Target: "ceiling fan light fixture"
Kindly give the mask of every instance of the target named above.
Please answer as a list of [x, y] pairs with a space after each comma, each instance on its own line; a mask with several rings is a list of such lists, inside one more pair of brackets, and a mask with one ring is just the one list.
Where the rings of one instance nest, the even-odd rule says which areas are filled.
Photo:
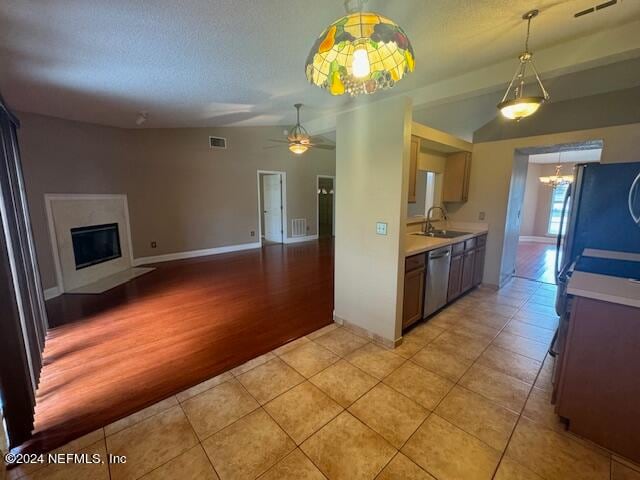
[[[539, 10], [531, 10], [523, 15], [522, 18], [527, 21], [527, 30], [525, 42], [525, 50], [519, 57], [520, 62], [516, 71], [501, 101], [497, 107], [505, 118], [512, 119], [518, 121], [535, 113], [540, 107], [545, 102], [549, 99], [549, 95], [542, 82], [533, 62], [533, 55], [529, 50], [529, 41], [531, 20], [539, 14]], [[529, 68], [534, 75], [540, 91], [540, 95], [524, 95], [525, 81], [527, 74]]]
[[412, 45], [403, 29], [390, 19], [373, 12], [364, 12], [363, 7], [366, 0], [348, 0], [344, 3], [348, 13], [327, 27], [314, 44], [307, 58], [305, 72], [309, 82], [328, 91], [333, 95], [342, 95], [347, 93], [353, 96], [361, 94], [371, 94], [379, 90], [390, 88], [415, 69], [415, 57]]
[[309, 148], [307, 145], [300, 143], [291, 143], [289, 146], [289, 150], [293, 153], [297, 155], [301, 155], [305, 153], [308, 149]]

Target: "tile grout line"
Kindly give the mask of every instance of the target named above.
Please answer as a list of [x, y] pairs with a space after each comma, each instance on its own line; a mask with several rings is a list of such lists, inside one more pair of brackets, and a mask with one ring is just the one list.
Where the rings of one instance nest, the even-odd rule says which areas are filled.
[[[465, 376], [470, 369], [475, 365], [477, 361], [486, 351], [493, 343], [493, 342], [507, 326], [513, 319], [516, 314], [520, 311], [522, 307], [518, 307], [512, 315], [508, 317], [507, 321], [494, 337], [473, 362], [458, 379], [446, 395], [444, 395], [434, 408], [430, 415], [428, 415], [425, 419], [412, 434], [404, 443], [401, 448], [403, 448], [415, 434], [427, 421], [431, 416], [431, 415], [435, 415], [441, 418], [436, 412], [437, 409], [444, 400], [450, 393], [455, 387], [459, 385], [461, 379]], [[527, 401], [535, 384], [535, 380], [530, 388], [526, 399], [515, 423], [511, 435], [513, 434], [526, 405], [526, 401]], [[495, 476], [506, 451], [508, 447], [511, 437], [510, 437], [501, 453], [500, 459], [496, 465], [492, 478]], [[454, 324], [445, 328], [443, 332], [442, 332], [428, 344], [423, 349], [425, 348], [436, 339], [446, 332], [450, 331], [458, 325]], [[463, 429], [452, 424], [455, 427], [477, 439], [494, 450], [498, 451], [479, 438], [475, 435], [470, 433]], [[484, 398], [488, 401], [495, 404], [495, 401], [489, 399], [483, 395], [473, 392], [479, 395]], [[543, 366], [543, 362], [541, 362], [541, 365], [536, 376], [536, 380]], [[522, 305], [523, 307], [526, 303], [526, 300]], [[451, 424], [449, 421], [443, 418], [446, 421]], [[463, 389], [465, 386], [460, 385]], [[418, 351], [414, 356], [417, 355]], [[534, 292], [538, 290], [536, 289]], [[429, 472], [427, 473], [433, 474]]]
[[[181, 402], [177, 402], [191, 428], [194, 434], [197, 441], [197, 445], [201, 448], [204, 454], [212, 468], [216, 476], [220, 479], [220, 476], [217, 471], [202, 442], [195, 429], [192, 424], [191, 420], [184, 409]], [[225, 383], [227, 382], [222, 382]], [[182, 452], [185, 453], [187, 452]]]
[[[300, 385], [306, 381], [310, 382], [311, 384], [315, 386], [310, 380], [311, 378], [334, 365], [339, 361], [341, 360], [345, 360], [350, 365], [359, 370], [362, 371], [368, 375], [371, 376], [369, 373], [363, 370], [356, 365], [353, 364], [343, 356], [336, 353], [318, 343], [313, 339], [309, 339], [309, 341], [313, 341], [317, 346], [319, 346], [324, 349], [330, 351], [338, 356], [338, 360], [337, 361], [332, 363], [326, 367], [310, 376], [311, 377], [307, 377], [299, 372], [294, 367], [290, 365], [285, 361], [280, 358], [280, 355], [274, 353], [274, 358], [272, 358], [263, 363], [252, 368], [242, 373], [244, 374], [245, 373], [261, 366], [273, 359], [278, 358], [295, 371], [301, 374], [301, 375], [304, 379], [303, 381], [293, 386], [267, 402], [265, 402], [265, 405], [270, 402], [274, 400], [280, 396], [283, 395], [295, 387]], [[391, 372], [381, 379], [376, 378], [378, 377], [373, 377], [376, 381], [375, 385], [374, 385], [368, 390], [360, 396], [353, 402], [351, 402], [350, 406], [346, 408], [342, 407], [342, 405], [339, 405], [341, 409], [342, 409], [340, 413], [339, 413], [318, 429], [311, 435], [305, 439], [305, 441], [320, 430], [334, 419], [339, 415], [346, 411], [347, 412], [352, 415], [354, 415], [349, 412], [348, 408], [349, 408], [354, 404], [361, 398], [381, 383], [384, 383], [384, 379], [385, 379], [408, 362], [411, 361], [411, 363], [415, 365], [415, 364], [416, 363], [411, 360], [418, 352], [417, 351], [414, 355], [408, 358], [401, 356], [398, 355], [398, 357], [403, 359], [404, 361], [396, 368]], [[269, 417], [273, 419], [273, 420], [278, 426], [278, 427], [282, 429], [293, 442], [294, 446], [295, 444], [297, 446], [294, 449], [299, 449], [302, 451], [295, 441], [291, 438], [284, 428], [274, 419], [264, 407], [264, 405], [261, 405], [246, 388], [238, 379], [238, 382], [241, 386], [247, 393], [250, 397], [254, 399], [258, 405], [258, 407], [250, 412], [248, 413], [253, 413], [256, 409], [261, 409], [266, 412]], [[476, 363], [478, 358], [484, 353], [489, 346], [493, 344], [493, 340], [500, 334], [513, 319], [513, 316], [521, 309], [517, 309], [516, 312], [509, 317], [508, 316], [508, 320], [503, 327], [502, 327], [483, 351], [474, 361], [460, 378], [462, 378], [472, 366]], [[453, 331], [451, 330], [457, 326], [457, 325], [453, 324], [455, 325], [449, 325], [445, 328], [443, 328], [441, 332], [435, 337], [425, 344], [419, 351], [423, 350], [425, 348], [430, 344], [432, 343], [443, 334], [448, 331]], [[446, 393], [434, 408], [434, 409], [429, 411], [429, 413], [426, 418], [425, 421], [431, 416], [431, 414], [435, 413], [435, 410], [451, 391], [454, 387], [458, 385], [460, 379], [453, 384], [453, 385], [451, 389]], [[371, 342], [371, 340], [370, 339], [366, 339], [367, 343], [353, 350], [346, 355], [348, 355], [367, 346], [369, 343], [373, 343], [373, 344], [378, 346], [375, 342]], [[214, 386], [189, 398], [193, 398], [197, 396], [210, 390], [215, 388], [223, 383], [227, 383], [229, 381], [226, 381]], [[242, 418], [243, 418], [249, 414], [246, 414], [241, 417], [217, 432], [211, 435], [211, 436], [214, 435], [220, 431], [232, 425]], [[396, 453], [389, 462], [394, 459], [398, 452], [400, 452], [401, 448], [403, 448], [406, 443], [406, 440], [401, 447], [397, 449]], [[196, 437], [197, 439], [199, 444], [202, 445], [202, 442], [206, 440], [207, 439], [200, 440], [196, 433]], [[178, 405], [180, 406], [182, 410], [186, 417], [186, 413], [182, 407], [182, 402], [178, 401]], [[163, 412], [167, 410], [163, 410], [162, 412], [159, 412], [147, 418], [150, 418]], [[292, 351], [304, 346], [304, 344], [303, 344], [291, 350]], [[193, 426], [191, 423], [191, 419], [190, 421], [188, 417], [187, 418], [192, 429], [193, 431]], [[410, 398], [400, 392], [396, 392], [402, 395], [406, 398]], [[237, 380], [237, 377], [238, 377], [243, 374], [241, 374], [237, 376], [234, 375], [233, 378]], [[347, 329], [346, 331], [352, 334], [357, 336], [356, 334], [351, 332]], [[275, 466], [277, 463], [271, 467], [266, 471], [268, 471]], [[265, 355], [269, 353], [273, 353], [273, 351], [269, 352], [266, 352], [266, 353], [262, 355]], [[539, 369], [536, 379], [536, 381], [540, 372], [540, 370]], [[293, 450], [292, 451], [287, 453], [287, 456], [291, 454]], [[326, 393], [320, 389], [322, 393], [326, 395]], [[262, 475], [267, 472], [263, 472], [259, 475]], [[529, 396], [531, 393], [531, 388], [529, 391]], [[520, 412], [519, 419], [522, 414]], [[381, 471], [385, 468], [386, 468], [386, 464], [385, 466]], [[419, 429], [422, 424], [417, 428]], [[365, 338], [363, 337], [359, 337], [363, 339]], [[380, 348], [385, 348], [381, 346], [380, 346]], [[106, 441], [106, 435], [105, 437], [105, 443]], [[541, 369], [542, 367], [542, 362], [541, 364]], [[437, 374], [435, 374], [439, 376], [441, 375]], [[139, 423], [141, 422], [135, 422], [137, 423], [135, 424]], [[524, 305], [526, 302], [522, 304]], [[343, 327], [339, 327], [337, 328], [341, 328]], [[378, 433], [374, 431], [376, 434]], [[412, 434], [409, 438], [411, 438]], [[505, 446], [505, 450], [506, 452], [506, 448]], [[392, 390], [396, 391], [395, 389]], [[188, 400], [187, 398], [185, 401]], [[317, 385], [316, 388], [318, 388]], [[209, 437], [206, 438], [210, 438], [210, 436]], [[326, 332], [329, 333], [331, 332]], [[322, 336], [318, 337], [319, 338]], [[525, 338], [527, 337], [522, 337]], [[287, 353], [289, 352], [284, 352]], [[425, 367], [420, 367], [423, 368]], [[226, 372], [221, 372], [224, 373]], [[216, 377], [211, 377], [214, 378]], [[535, 385], [535, 380], [534, 382]]]

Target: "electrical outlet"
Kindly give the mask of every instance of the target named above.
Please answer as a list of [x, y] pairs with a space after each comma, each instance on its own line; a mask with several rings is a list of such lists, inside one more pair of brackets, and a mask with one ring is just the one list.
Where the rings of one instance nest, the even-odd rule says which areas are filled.
[[255, 231], [251, 231], [250, 234], [251, 237], [255, 237]]
[[151, 244], [151, 248], [155, 248], [153, 249], [157, 248], [157, 242], [155, 241], [151, 241], [150, 246]]
[[377, 222], [376, 225], [376, 234], [381, 235], [387, 235], [387, 223], [381, 222]]
[[478, 220], [479, 218], [479, 220], [484, 221], [486, 217], [486, 213], [484, 211], [480, 211], [482, 212], [479, 212]]

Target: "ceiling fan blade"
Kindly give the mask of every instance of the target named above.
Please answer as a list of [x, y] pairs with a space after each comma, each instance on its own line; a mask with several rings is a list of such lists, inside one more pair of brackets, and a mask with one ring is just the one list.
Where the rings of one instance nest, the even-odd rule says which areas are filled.
[[337, 146], [333, 145], [321, 144], [311, 144], [310, 146], [313, 148], [315, 148], [327, 150], [335, 150]]
[[263, 149], [267, 149], [282, 148], [285, 146], [281, 145], [271, 145], [269, 146], [264, 146]]
[[281, 143], [286, 144], [291, 143], [287, 140], [281, 140], [273, 139], [269, 139], [270, 142]]
[[312, 143], [321, 144], [332, 144], [335, 143], [331, 141], [325, 137], [321, 135], [310, 136], [310, 140]]

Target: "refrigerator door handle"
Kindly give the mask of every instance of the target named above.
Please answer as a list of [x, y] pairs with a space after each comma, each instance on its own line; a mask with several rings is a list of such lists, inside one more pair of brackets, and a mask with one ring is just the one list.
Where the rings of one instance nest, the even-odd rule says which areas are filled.
[[[640, 210], [638, 213], [634, 212], [633, 206], [633, 202], [636, 189], [640, 189], [640, 174], [638, 174], [633, 183], [629, 191], [628, 203], [629, 209], [631, 216], [636, 224], [636, 225], [640, 226]], [[638, 191], [637, 194], [640, 195], [640, 191]]]
[[555, 268], [555, 273], [556, 283], [558, 280], [561, 272], [560, 263], [560, 259], [561, 247], [563, 235], [563, 229], [566, 212], [570, 197], [571, 197], [571, 188], [568, 188], [565, 197], [561, 214], [559, 232], [557, 238], [556, 245]]

